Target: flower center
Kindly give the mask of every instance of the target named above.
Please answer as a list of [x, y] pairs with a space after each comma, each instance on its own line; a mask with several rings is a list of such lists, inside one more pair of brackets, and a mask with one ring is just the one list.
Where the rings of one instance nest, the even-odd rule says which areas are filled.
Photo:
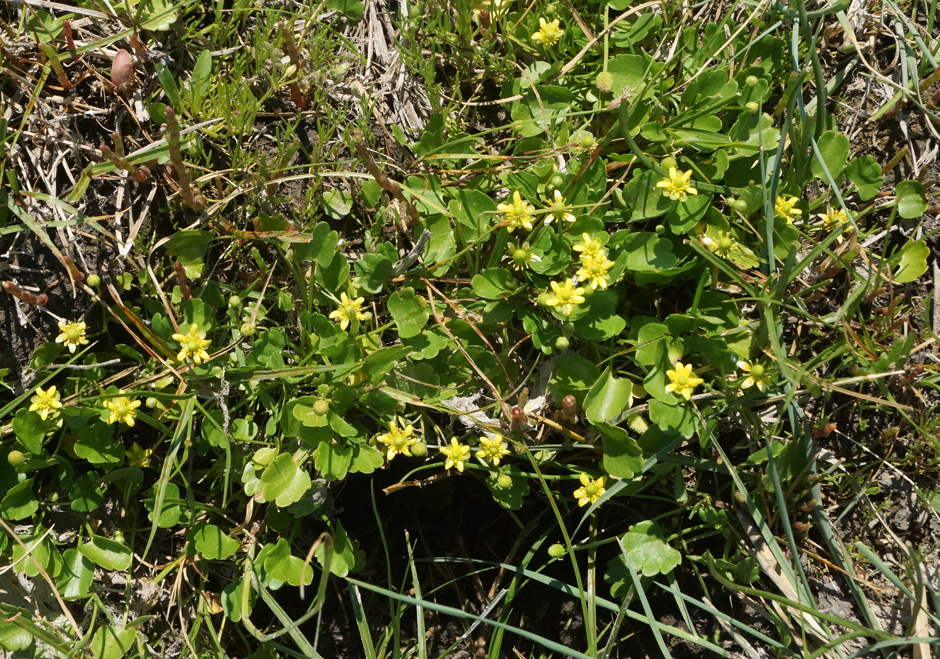
[[752, 364], [750, 371], [751, 376], [756, 379], [759, 379], [763, 377], [765, 373], [765, 367], [761, 364]]

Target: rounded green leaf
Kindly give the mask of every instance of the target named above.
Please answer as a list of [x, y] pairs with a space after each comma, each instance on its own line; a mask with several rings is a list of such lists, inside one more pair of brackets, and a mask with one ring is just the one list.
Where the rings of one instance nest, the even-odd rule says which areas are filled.
[[32, 516], [38, 509], [39, 505], [32, 488], [32, 479], [27, 479], [13, 486], [0, 501], [0, 514], [3, 518], [15, 521], [23, 520]]
[[659, 524], [651, 520], [647, 520], [631, 526], [622, 540], [623, 548], [631, 564], [638, 573], [645, 577], [650, 577], [671, 572], [681, 561], [681, 554], [669, 545]]
[[263, 485], [262, 494], [267, 501], [275, 501], [278, 506], [285, 507], [299, 500], [311, 486], [310, 476], [295, 463], [290, 453], [282, 453], [262, 472], [261, 481]]
[[927, 260], [931, 251], [924, 240], [918, 241], [910, 241], [903, 246], [900, 252], [900, 258], [897, 271], [893, 277], [895, 282], [900, 284], [909, 283], [919, 278], [927, 271], [928, 265]]
[[921, 183], [917, 181], [903, 181], [897, 184], [896, 191], [899, 214], [906, 219], [915, 219], [921, 216], [927, 210], [928, 206], [925, 198], [926, 190], [925, 186]]
[[63, 554], [63, 569], [55, 583], [64, 599], [68, 600], [81, 598], [88, 594], [94, 575], [94, 563], [76, 549], [67, 549]]
[[35, 455], [39, 455], [42, 451], [43, 442], [48, 428], [47, 422], [43, 421], [37, 412], [29, 412], [25, 407], [21, 407], [16, 413], [12, 421], [12, 428], [17, 440], [22, 446]]
[[839, 176], [845, 167], [849, 151], [849, 142], [847, 137], [843, 134], [832, 129], [823, 133], [818, 142], [818, 153], [811, 163], [811, 172], [815, 177], [828, 182], [819, 158], [824, 162], [830, 176], [834, 179]]
[[235, 553], [239, 546], [239, 542], [226, 534], [217, 526], [210, 524], [206, 524], [197, 528], [191, 535], [191, 540], [199, 554], [209, 560], [214, 560], [227, 558]]
[[851, 160], [845, 170], [845, 174], [856, 187], [860, 198], [866, 201], [875, 197], [879, 192], [884, 179], [881, 168], [870, 154]]
[[91, 655], [97, 659], [120, 659], [134, 646], [137, 633], [135, 629], [126, 629], [120, 632], [109, 626], [104, 626], [97, 629], [90, 643]]
[[632, 389], [633, 385], [631, 381], [626, 379], [617, 379], [612, 374], [611, 368], [607, 367], [592, 387], [585, 398], [584, 403], [585, 415], [593, 423], [603, 423], [613, 418], [631, 406], [633, 399]]
[[519, 284], [513, 277], [511, 272], [502, 268], [489, 268], [474, 276], [471, 281], [471, 285], [475, 294], [484, 299], [506, 299], [512, 296], [519, 289]]
[[89, 541], [81, 545], [78, 549], [80, 553], [102, 568], [115, 571], [126, 571], [132, 564], [132, 555], [130, 549], [121, 543], [94, 534]]
[[429, 318], [426, 301], [416, 294], [414, 288], [406, 287], [389, 296], [387, 304], [388, 310], [396, 324], [401, 338], [410, 338], [418, 335], [425, 326]]

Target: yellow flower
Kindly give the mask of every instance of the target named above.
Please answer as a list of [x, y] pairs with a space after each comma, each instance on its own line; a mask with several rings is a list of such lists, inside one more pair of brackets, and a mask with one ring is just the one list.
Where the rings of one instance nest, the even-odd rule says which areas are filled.
[[549, 224], [554, 219], [560, 221], [573, 222], [577, 219], [569, 210], [566, 204], [566, 201], [559, 190], [555, 189], [553, 194], [554, 198], [554, 202], [548, 207], [549, 213], [546, 215], [545, 224]]
[[191, 357], [194, 362], [198, 365], [210, 359], [209, 355], [206, 350], [212, 341], [205, 338], [206, 332], [198, 329], [198, 323], [193, 323], [186, 335], [177, 333], [172, 335], [173, 339], [179, 342], [182, 348], [177, 357], [180, 362], [185, 361], [187, 357]]
[[67, 323], [63, 321], [58, 321], [58, 327], [62, 333], [56, 337], [55, 343], [63, 343], [73, 355], [79, 345], [87, 345], [89, 342], [85, 335], [86, 329], [86, 323], [83, 321], [72, 321]]
[[747, 389], [756, 385], [761, 392], [765, 392], [769, 382], [769, 378], [766, 368], [761, 362], [757, 361], [749, 362], [751, 361], [737, 361], [737, 366], [745, 372], [748, 376], [741, 384], [742, 389]]
[[519, 191], [514, 191], [511, 204], [506, 204], [502, 203], [497, 205], [497, 211], [502, 214], [506, 223], [507, 232], [511, 233], [518, 228], [524, 228], [530, 231], [533, 227], [532, 222], [533, 214], [535, 210], [534, 206], [521, 198]]
[[556, 282], [551, 282], [551, 287], [554, 293], [547, 296], [544, 302], [547, 306], [556, 307], [559, 313], [566, 316], [571, 314], [574, 306], [582, 304], [585, 300], [583, 296], [584, 288], [580, 287], [575, 287], [573, 279], [569, 278], [562, 283]]
[[464, 463], [470, 459], [471, 450], [469, 446], [460, 443], [456, 437], [453, 437], [449, 446], [440, 447], [440, 451], [447, 459], [445, 463], [445, 469], [449, 470], [453, 467], [457, 468], [458, 472], [463, 472], [464, 468]]
[[786, 197], [778, 195], [775, 202], [775, 215], [786, 218], [788, 223], [792, 224], [794, 219], [801, 217], [802, 213], [801, 209], [795, 207], [799, 200], [797, 197]]
[[340, 307], [329, 314], [330, 318], [339, 320], [341, 329], [345, 331], [349, 325], [353, 316], [359, 321], [363, 321], [369, 318], [369, 315], [361, 310], [362, 305], [365, 301], [363, 297], [359, 297], [354, 300], [350, 299], [344, 291], [341, 295]]
[[694, 375], [693, 370], [691, 365], [685, 365], [677, 361], [675, 365], [675, 370], [667, 370], [666, 374], [671, 382], [665, 386], [666, 393], [675, 391], [687, 401], [689, 401], [694, 390], [694, 388], [703, 383], [704, 380]]
[[668, 176], [664, 178], [656, 184], [658, 188], [663, 188], [663, 195], [670, 199], [685, 202], [688, 195], [697, 195], [697, 191], [690, 182], [692, 171], [690, 170], [684, 173], [680, 173], [675, 167], [670, 167]]
[[600, 238], [592, 238], [588, 233], [583, 233], [581, 242], [573, 246], [573, 250], [581, 253], [581, 259], [601, 254], [607, 255], [606, 249], [603, 247], [603, 243]]
[[592, 291], [598, 288], [605, 289], [607, 288], [609, 281], [608, 271], [614, 266], [614, 262], [609, 260], [603, 251], [596, 254], [582, 256], [580, 262], [581, 267], [576, 273], [579, 280], [587, 282]]
[[606, 481], [606, 477], [602, 476], [597, 479], [591, 479], [587, 473], [581, 473], [579, 479], [582, 486], [574, 492], [574, 496], [578, 501], [579, 508], [594, 503], [606, 492], [604, 485]]
[[[849, 223], [849, 219], [845, 211], [837, 208], [836, 210], [832, 210], [828, 213], [823, 213], [819, 214], [819, 218], [823, 220], [825, 229], [829, 231], [837, 230], [841, 225]], [[841, 234], [837, 238], [837, 242], [841, 243], [845, 240]]]
[[389, 461], [399, 454], [411, 457], [410, 447], [417, 442], [417, 438], [413, 436], [415, 431], [411, 424], [403, 427], [399, 427], [399, 421], [396, 419], [389, 423], [389, 431], [379, 436], [376, 441], [384, 444], [388, 447], [387, 454], [387, 458]]
[[511, 453], [507, 448], [507, 444], [501, 437], [489, 438], [484, 437], [480, 439], [480, 450], [476, 451], [476, 456], [483, 460], [489, 460], [494, 466], [498, 466], [503, 457]]
[[136, 410], [142, 403], [138, 400], [133, 400], [128, 397], [120, 396], [105, 401], [104, 406], [111, 412], [106, 423], [111, 424], [121, 421], [130, 427], [135, 425]]
[[539, 18], [540, 30], [532, 34], [532, 40], [545, 46], [550, 47], [557, 43], [563, 37], [564, 30], [559, 28], [560, 20], [556, 19], [549, 23], [543, 18]]
[[739, 247], [738, 243], [731, 237], [730, 232], [724, 232], [718, 231], [717, 240], [705, 235], [702, 239], [702, 243], [713, 253], [723, 258], [727, 258], [730, 252]]
[[542, 259], [533, 252], [529, 243], [525, 242], [519, 245], [512, 243], [507, 244], [507, 252], [510, 257], [509, 266], [515, 270], [522, 270], [528, 267], [530, 263], [539, 261]]
[[47, 390], [43, 391], [43, 389], [37, 387], [35, 394], [31, 399], [31, 404], [27, 411], [37, 411], [44, 422], [50, 415], [54, 416], [58, 413], [57, 410], [61, 408], [60, 395], [56, 390], [56, 386], [50, 386]]
[[150, 462], [150, 457], [153, 452], [151, 448], [143, 449], [134, 441], [132, 445], [128, 450], [127, 448], [125, 452], [128, 462], [131, 467], [138, 467], [145, 468], [149, 466]]

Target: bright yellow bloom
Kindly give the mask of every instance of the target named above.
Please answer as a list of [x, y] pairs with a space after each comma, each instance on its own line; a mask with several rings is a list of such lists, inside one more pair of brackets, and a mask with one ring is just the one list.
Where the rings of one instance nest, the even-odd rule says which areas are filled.
[[690, 170], [684, 173], [680, 173], [675, 167], [670, 167], [668, 176], [659, 181], [656, 186], [663, 189], [663, 195], [670, 199], [683, 202], [686, 201], [688, 195], [697, 195], [697, 191], [690, 181], [692, 171]]
[[554, 219], [560, 221], [573, 222], [577, 219], [569, 210], [566, 204], [566, 201], [559, 190], [555, 189], [553, 194], [554, 200], [552, 204], [548, 207], [549, 213], [546, 215], [545, 224], [549, 224]]
[[445, 463], [445, 469], [449, 470], [453, 467], [457, 468], [458, 472], [463, 472], [464, 468], [464, 463], [470, 460], [471, 450], [469, 446], [460, 443], [456, 437], [453, 437], [449, 446], [440, 447], [440, 451], [447, 459]]
[[480, 449], [476, 453], [477, 457], [483, 460], [489, 460], [494, 466], [498, 466], [503, 457], [511, 453], [507, 448], [507, 444], [501, 437], [491, 438], [484, 437], [480, 439]]
[[414, 427], [410, 424], [401, 428], [397, 419], [389, 423], [389, 431], [379, 436], [376, 441], [384, 444], [388, 447], [387, 454], [387, 458], [389, 461], [399, 454], [411, 457], [410, 447], [418, 441], [414, 434]]
[[[832, 210], [828, 213], [823, 213], [819, 214], [819, 218], [823, 220], [825, 229], [829, 231], [837, 230], [841, 225], [849, 223], [849, 219], [845, 211], [839, 209]], [[841, 243], [845, 240], [841, 234], [837, 238], [837, 242]]]
[[559, 313], [566, 316], [571, 314], [574, 306], [582, 304], [586, 300], [583, 296], [584, 288], [575, 286], [573, 279], [569, 278], [562, 283], [556, 282], [551, 282], [551, 287], [554, 293], [547, 296], [544, 303], [548, 306], [556, 307]]
[[687, 401], [689, 401], [694, 390], [694, 388], [703, 383], [704, 380], [694, 375], [693, 370], [691, 365], [685, 365], [677, 361], [675, 365], [675, 370], [667, 370], [666, 374], [671, 382], [665, 386], [666, 393], [675, 391]]
[[778, 195], [775, 202], [775, 215], [786, 218], [788, 223], [792, 224], [794, 219], [801, 217], [802, 213], [801, 209], [795, 207], [799, 200], [797, 197], [786, 197]]
[[729, 232], [723, 232], [719, 231], [717, 235], [717, 239], [713, 239], [707, 235], [702, 238], [702, 243], [713, 253], [722, 258], [727, 258], [730, 252], [740, 247]]
[[63, 343], [73, 355], [79, 345], [87, 345], [89, 342], [85, 335], [86, 329], [86, 323], [83, 321], [74, 321], [70, 322], [58, 321], [58, 327], [62, 333], [56, 337], [55, 343]]
[[44, 422], [50, 416], [54, 416], [58, 413], [57, 410], [61, 408], [60, 395], [56, 390], [56, 386], [50, 386], [47, 390], [43, 391], [43, 389], [37, 387], [35, 394], [31, 399], [31, 404], [27, 411], [31, 412], [36, 411]]
[[581, 473], [579, 479], [582, 486], [574, 492], [574, 496], [578, 501], [579, 508], [594, 503], [606, 492], [604, 486], [606, 481], [606, 477], [602, 476], [597, 479], [591, 479], [587, 473]]
[[507, 232], [511, 233], [518, 228], [524, 228], [530, 231], [533, 227], [532, 223], [533, 215], [536, 209], [533, 205], [522, 199], [519, 191], [514, 191], [512, 198], [512, 203], [508, 204], [502, 203], [497, 205], [497, 211], [502, 214], [506, 223]]
[[737, 361], [737, 366], [744, 371], [748, 375], [741, 385], [742, 389], [747, 389], [756, 385], [761, 392], [765, 392], [769, 382], [769, 378], [766, 368], [761, 362], [757, 361], [749, 362], [751, 361]]
[[560, 20], [556, 19], [549, 23], [543, 18], [539, 18], [540, 30], [532, 34], [532, 40], [545, 46], [550, 47], [557, 43], [563, 37], [564, 30], [559, 27]]
[[573, 245], [573, 250], [581, 253], [581, 259], [602, 254], [606, 257], [607, 253], [600, 238], [592, 238], [588, 233], [583, 233], [581, 242]]
[[509, 265], [513, 269], [518, 271], [529, 267], [530, 263], [539, 261], [542, 259], [533, 252], [529, 243], [525, 242], [521, 244], [509, 243], [507, 246], [507, 252], [510, 257]]
[[608, 271], [614, 266], [614, 262], [609, 260], [604, 252], [607, 250], [603, 250], [595, 254], [582, 256], [580, 262], [581, 267], [576, 274], [580, 281], [587, 282], [592, 291], [598, 288], [606, 289], [609, 282], [609, 276]]
[[212, 342], [206, 338], [206, 332], [198, 329], [198, 324], [193, 323], [189, 331], [186, 335], [177, 333], [173, 334], [172, 338], [180, 343], [182, 349], [177, 356], [177, 360], [181, 362], [186, 360], [189, 356], [198, 365], [210, 359], [206, 349]]
[[353, 316], [360, 321], [367, 320], [370, 316], [366, 313], [362, 312], [361, 308], [365, 300], [362, 296], [352, 300], [343, 291], [338, 308], [329, 314], [330, 319], [339, 319], [341, 330], [345, 331], [349, 325]]
[[125, 454], [131, 467], [147, 468], [150, 464], [150, 457], [153, 452], [151, 448], [143, 449], [134, 441], [132, 445], [129, 449], [126, 449]]
[[107, 421], [108, 424], [113, 424], [120, 421], [132, 428], [135, 424], [136, 409], [140, 407], [141, 403], [139, 400], [133, 400], [128, 397], [120, 396], [105, 401], [104, 406], [111, 412]]

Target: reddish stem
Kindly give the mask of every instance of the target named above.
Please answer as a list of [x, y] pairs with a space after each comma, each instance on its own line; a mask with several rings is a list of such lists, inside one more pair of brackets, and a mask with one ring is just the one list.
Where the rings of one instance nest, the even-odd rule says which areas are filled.
[[24, 302], [36, 306], [45, 306], [48, 302], [48, 297], [45, 293], [37, 295], [23, 290], [13, 282], [9, 281], [3, 281], [2, 286], [5, 291]]

